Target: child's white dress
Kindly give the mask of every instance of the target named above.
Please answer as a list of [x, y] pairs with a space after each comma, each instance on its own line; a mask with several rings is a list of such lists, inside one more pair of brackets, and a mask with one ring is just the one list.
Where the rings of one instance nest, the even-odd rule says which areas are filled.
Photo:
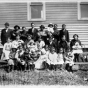
[[57, 64], [64, 64], [64, 57], [62, 53], [60, 54], [59, 52], [57, 59]]
[[50, 65], [51, 64], [56, 65], [57, 63], [57, 55], [58, 57], [57, 53], [52, 53], [54, 54], [50, 53], [49, 52], [48, 57], [46, 62]]
[[12, 47], [12, 43], [11, 42], [9, 43], [5, 43], [3, 48], [3, 52], [1, 60], [8, 60], [9, 58], [10, 51]]

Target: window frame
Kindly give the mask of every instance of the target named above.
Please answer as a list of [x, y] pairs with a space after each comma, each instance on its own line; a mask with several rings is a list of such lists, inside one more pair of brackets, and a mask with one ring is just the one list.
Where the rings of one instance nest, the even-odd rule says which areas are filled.
[[45, 21], [46, 19], [46, 12], [45, 8], [46, 10], [45, 6], [45, 2], [41, 2], [43, 5], [43, 18], [39, 19], [32, 19], [31, 16], [31, 2], [28, 2], [27, 5], [27, 20], [30, 21]]
[[[83, 2], [78, 2], [78, 20], [88, 20], [88, 17], [81, 17], [81, 3]], [[86, 2], [85, 1], [85, 3], [86, 3]], [[88, 2], [87, 1], [87, 3], [88, 3]]]

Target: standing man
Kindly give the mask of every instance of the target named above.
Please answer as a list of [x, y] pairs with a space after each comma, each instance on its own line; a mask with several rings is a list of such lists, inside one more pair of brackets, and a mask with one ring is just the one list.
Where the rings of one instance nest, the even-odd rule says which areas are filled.
[[1, 44], [4, 45], [7, 41], [8, 37], [12, 38], [11, 37], [12, 30], [10, 29], [9, 28], [9, 23], [6, 22], [4, 25], [6, 26], [4, 27], [6, 28], [2, 29], [1, 34]]
[[32, 36], [33, 40], [36, 41], [38, 40], [38, 29], [35, 28], [35, 24], [33, 23], [31, 23], [31, 27], [28, 31], [27, 34], [33, 35]]
[[62, 24], [62, 29], [60, 31], [60, 41], [63, 35], [65, 35], [65, 38], [68, 43], [69, 41], [69, 33], [67, 29], [66, 31], [66, 25], [64, 24]]

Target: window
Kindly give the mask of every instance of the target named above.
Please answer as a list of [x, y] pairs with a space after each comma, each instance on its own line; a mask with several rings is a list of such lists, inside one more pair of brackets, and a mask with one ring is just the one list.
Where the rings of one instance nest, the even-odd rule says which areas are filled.
[[78, 5], [78, 20], [88, 20], [88, 2], [79, 2]]
[[32, 3], [28, 3], [28, 21], [44, 21], [45, 19], [45, 3], [43, 2], [30, 2]]

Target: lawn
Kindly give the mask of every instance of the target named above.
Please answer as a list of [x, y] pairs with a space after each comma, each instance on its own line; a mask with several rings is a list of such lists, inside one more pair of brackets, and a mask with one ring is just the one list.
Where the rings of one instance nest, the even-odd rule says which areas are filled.
[[[7, 73], [2, 69], [0, 69], [0, 85], [14, 85], [12, 84], [21, 85], [88, 85], [88, 81], [84, 81], [84, 77], [88, 78], [88, 71], [86, 70], [81, 70], [77, 71], [73, 73], [70, 73], [65, 70], [50, 71], [42, 70], [26, 71], [16, 71], [16, 70], [9, 73]], [[82, 66], [81, 65], [82, 69], [86, 68], [87, 69], [87, 64], [86, 66]]]

